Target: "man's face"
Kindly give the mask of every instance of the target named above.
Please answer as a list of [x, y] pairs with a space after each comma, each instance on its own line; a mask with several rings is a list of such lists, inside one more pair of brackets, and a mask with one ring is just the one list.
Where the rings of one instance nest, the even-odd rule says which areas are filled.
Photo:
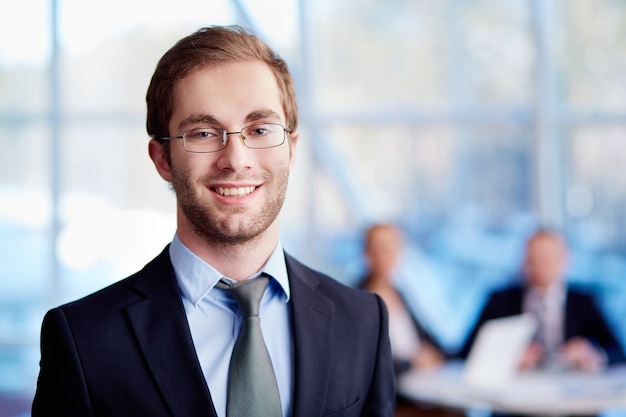
[[[277, 218], [285, 196], [290, 168], [293, 161], [297, 134], [293, 134], [290, 142], [288, 138], [282, 146], [265, 149], [248, 149], [240, 140], [238, 135], [229, 135], [226, 149], [212, 153], [192, 153], [185, 151], [182, 140], [175, 140], [170, 143], [170, 163], [154, 148], [157, 144], [151, 144], [151, 155], [162, 177], [172, 183], [177, 196], [178, 208], [178, 229], [194, 233], [206, 242], [217, 243], [238, 244], [250, 241], [270, 228], [277, 233]], [[285, 117], [276, 80], [268, 66], [260, 62], [238, 62], [198, 69], [175, 84], [173, 92], [173, 111], [169, 126], [169, 135], [178, 136], [184, 132], [199, 127], [223, 128], [229, 132], [240, 131], [243, 127], [258, 123], [277, 123], [285, 126]]]
[[376, 275], [385, 276], [391, 279], [391, 275], [399, 260], [402, 249], [401, 237], [398, 231], [390, 227], [377, 227], [371, 230], [367, 244], [366, 253], [369, 264], [370, 272]]
[[559, 237], [550, 235], [541, 235], [533, 238], [528, 242], [524, 269], [527, 281], [531, 285], [542, 289], [546, 289], [556, 282], [562, 279], [565, 271], [567, 260], [567, 255], [565, 245]]

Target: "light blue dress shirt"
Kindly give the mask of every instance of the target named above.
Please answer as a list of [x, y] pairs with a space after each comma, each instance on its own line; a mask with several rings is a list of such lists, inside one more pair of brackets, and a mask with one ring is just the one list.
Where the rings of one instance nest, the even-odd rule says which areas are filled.
[[[218, 416], [226, 416], [227, 377], [230, 359], [233, 347], [241, 326], [241, 318], [238, 314], [236, 303], [228, 292], [214, 286], [224, 276], [186, 247], [175, 234], [169, 249], [170, 256], [180, 289], [185, 310], [196, 352]], [[275, 370], [284, 417], [292, 416], [293, 370], [293, 350], [291, 324], [289, 305], [290, 291], [283, 249], [280, 240], [268, 260], [259, 273], [247, 279], [258, 277], [263, 271], [273, 277], [262, 299], [260, 307], [261, 328]]]

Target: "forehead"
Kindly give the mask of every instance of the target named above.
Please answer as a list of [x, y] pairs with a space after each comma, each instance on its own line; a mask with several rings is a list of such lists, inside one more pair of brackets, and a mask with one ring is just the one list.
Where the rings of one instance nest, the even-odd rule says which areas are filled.
[[529, 240], [528, 245], [528, 250], [534, 253], [549, 251], [554, 252], [559, 251], [563, 251], [565, 248], [564, 243], [561, 238], [555, 235], [548, 234], [544, 234], [533, 237]]
[[274, 112], [283, 122], [284, 118], [280, 91], [274, 73], [265, 63], [258, 61], [245, 61], [228, 63], [197, 68], [186, 77], [176, 82], [173, 89], [173, 111], [169, 126], [176, 128], [178, 123], [194, 115], [208, 115], [216, 120], [224, 123], [241, 122], [253, 112]]
[[381, 226], [382, 227], [377, 227], [370, 230], [369, 235], [369, 242], [378, 242], [382, 241], [386, 242], [394, 242], [400, 240], [399, 232], [393, 228], [389, 227], [385, 227]]

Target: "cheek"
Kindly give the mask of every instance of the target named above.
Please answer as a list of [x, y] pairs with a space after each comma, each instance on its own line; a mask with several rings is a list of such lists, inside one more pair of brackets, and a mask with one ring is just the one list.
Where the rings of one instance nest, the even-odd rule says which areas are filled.
[[289, 151], [289, 160], [290, 168], [294, 164], [296, 156], [296, 149], [295, 144], [291, 144], [290, 142]]
[[[271, 152], [272, 150], [276, 151], [278, 148], [272, 148], [265, 150], [253, 150], [259, 154], [255, 157], [256, 164], [261, 170], [274, 173], [285, 172], [285, 171], [289, 172], [291, 168], [293, 160], [290, 155], [289, 149], [286, 146], [284, 152], [281, 148], [281, 152]], [[271, 151], [269, 152], [263, 152], [265, 151]]]
[[281, 166], [283, 166], [287, 168], [287, 169], [291, 169], [295, 161], [295, 153], [293, 148], [287, 147], [287, 152], [283, 153], [281, 161]]
[[184, 150], [178, 150], [171, 152], [171, 160], [172, 170], [175, 170], [179, 172], [183, 172], [193, 176], [199, 176], [208, 172], [215, 163], [215, 154], [209, 154], [191, 153]]

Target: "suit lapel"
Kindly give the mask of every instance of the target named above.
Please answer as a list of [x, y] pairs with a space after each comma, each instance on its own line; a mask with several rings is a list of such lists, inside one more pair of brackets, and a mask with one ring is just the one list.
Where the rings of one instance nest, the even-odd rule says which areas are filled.
[[563, 323], [563, 336], [565, 341], [575, 336], [577, 332], [576, 331], [575, 327], [577, 323], [585, 323], [585, 318], [580, 316], [583, 315], [588, 314], [588, 311], [581, 311], [580, 306], [572, 299], [573, 295], [567, 288], [565, 292]]
[[295, 359], [293, 416], [312, 416], [321, 415], [323, 410], [325, 394], [327, 390], [330, 366], [331, 353], [333, 348], [334, 304], [330, 299], [316, 291], [319, 281], [313, 272], [286, 254], [291, 294]]
[[135, 289], [146, 296], [143, 300], [127, 307], [127, 312], [138, 342], [148, 365], [160, 389], [174, 416], [190, 416], [195, 415], [216, 416], [209, 392], [196, 355], [172, 266], [169, 257], [168, 248], [141, 271]]

